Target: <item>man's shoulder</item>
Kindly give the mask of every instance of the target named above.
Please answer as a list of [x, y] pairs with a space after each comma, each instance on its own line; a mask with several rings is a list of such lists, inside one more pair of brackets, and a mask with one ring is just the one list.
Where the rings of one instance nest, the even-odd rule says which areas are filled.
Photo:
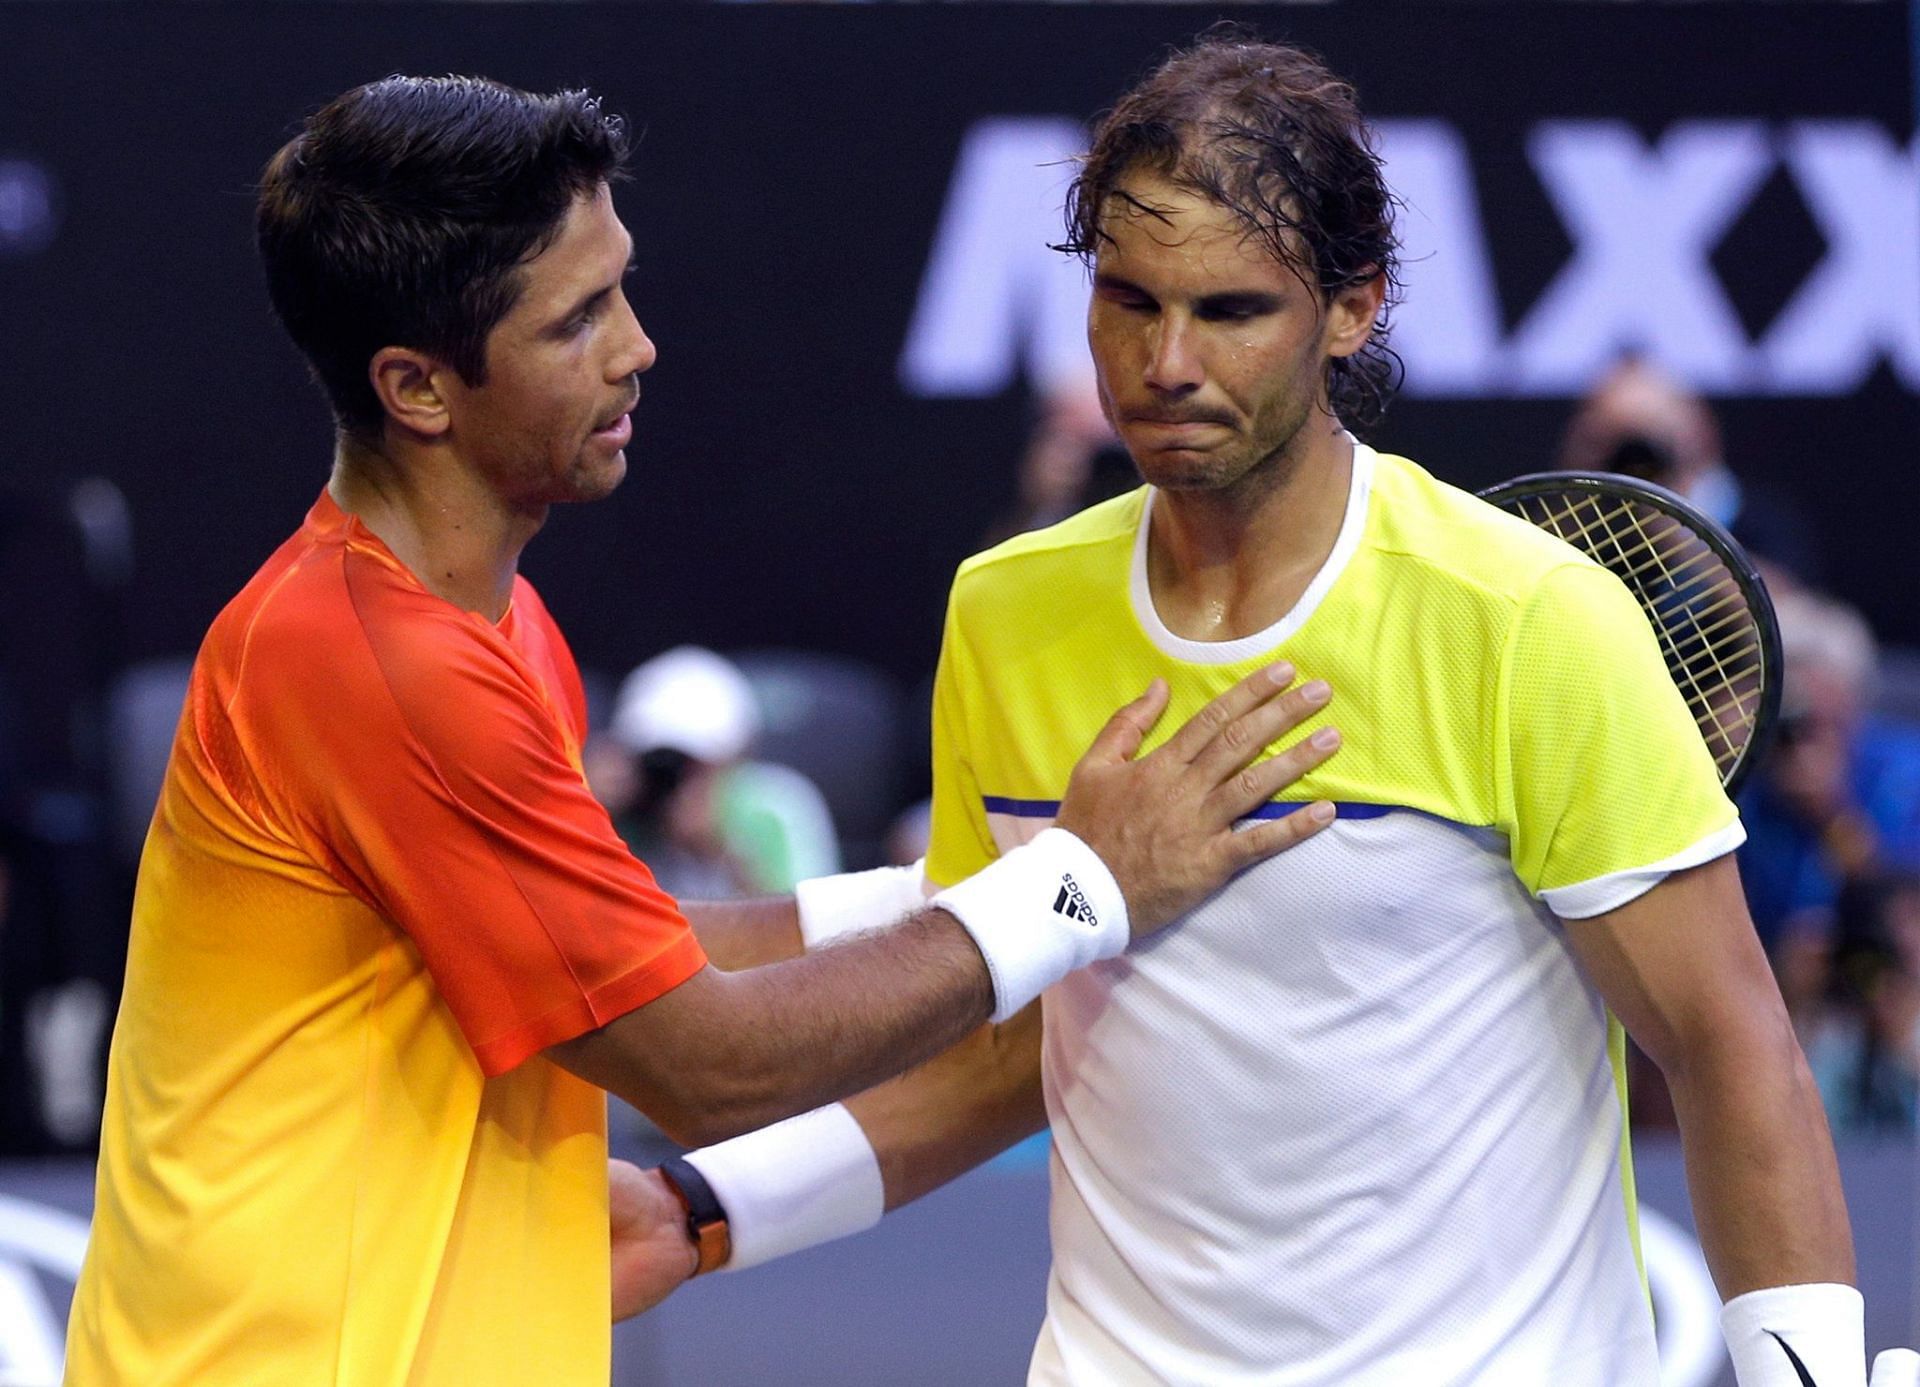
[[202, 650], [202, 660], [230, 668], [236, 675], [258, 655], [316, 661], [328, 658], [328, 633], [344, 624], [350, 605], [345, 591], [341, 546], [322, 542], [305, 526], [283, 542], [221, 610], [209, 629]]
[[424, 676], [458, 666], [451, 654], [484, 644], [483, 621], [426, 592], [386, 554], [304, 528], [283, 544], [216, 618], [203, 645], [201, 661], [229, 701], [319, 697], [343, 713], [362, 697], [392, 697], [397, 676], [411, 670]]
[[1568, 566], [1598, 567], [1579, 550], [1534, 525], [1436, 477], [1405, 457], [1380, 453], [1374, 477], [1375, 504], [1370, 515], [1366, 545], [1387, 562], [1416, 568], [1424, 579], [1471, 589], [1490, 599], [1515, 605], [1525, 602], [1549, 575]]

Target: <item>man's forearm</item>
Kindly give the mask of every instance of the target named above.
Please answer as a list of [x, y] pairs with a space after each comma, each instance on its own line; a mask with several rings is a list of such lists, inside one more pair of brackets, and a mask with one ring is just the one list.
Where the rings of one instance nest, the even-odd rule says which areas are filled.
[[879, 868], [801, 881], [791, 896], [742, 900], [681, 902], [681, 907], [713, 964], [724, 971], [740, 971], [796, 957], [807, 949], [853, 934], [889, 927], [919, 911], [932, 887], [923, 888], [922, 863]]
[[1831, 1139], [1816, 1087], [1790, 1030], [1754, 1041], [1774, 1053], [1756, 1056], [1751, 1044], [1733, 1040], [1709, 1048], [1666, 1073], [1680, 1124], [1689, 1187], [1702, 1247], [1723, 1299], [1770, 1286], [1837, 1282], [1852, 1284], [1855, 1274], [1852, 1238]]
[[1040, 1078], [1041, 1010], [1036, 1003], [1005, 1024], [981, 1028], [951, 1049], [906, 1074], [846, 1102], [873, 1148], [882, 1174], [888, 1211], [918, 1199], [1045, 1127], [1047, 1121]]
[[687, 1162], [700, 1173], [728, 1219], [731, 1254], [728, 1267], [747, 1267], [871, 1227], [886, 1211], [931, 1191], [1041, 1127], [1045, 1121], [1040, 1078], [1040, 1017], [1037, 1003], [1002, 1025], [982, 1028], [935, 1059], [852, 1100], [689, 1154]]
[[684, 901], [679, 904], [713, 966], [732, 973], [796, 957], [804, 951], [795, 898], [788, 896], [722, 901]]
[[868, 1088], [945, 1049], [987, 1020], [994, 1006], [993, 983], [976, 946], [959, 923], [943, 911], [930, 910], [890, 931], [738, 974], [707, 969], [647, 1006], [552, 1051], [563, 1065], [641, 1108], [675, 1139], [691, 1145], [716, 1142]]
[[[873, 1149], [883, 1176], [888, 1210], [920, 1198], [1046, 1126], [1040, 1082], [1040, 1009], [1037, 1003], [1003, 1025], [980, 1027], [951, 1048], [905, 1074], [846, 1102]], [[731, 971], [778, 962], [802, 953], [804, 903], [786, 897], [734, 902], [685, 902], [682, 907], [716, 967]], [[839, 914], [827, 938], [895, 923], [922, 904], [919, 864], [912, 868], [845, 875], [814, 887], [839, 883]], [[866, 910], [848, 910], [849, 899], [872, 896]]]

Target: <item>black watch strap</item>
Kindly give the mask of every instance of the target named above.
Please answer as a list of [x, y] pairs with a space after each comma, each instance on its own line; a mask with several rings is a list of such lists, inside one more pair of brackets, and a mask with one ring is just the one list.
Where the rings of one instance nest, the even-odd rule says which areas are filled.
[[660, 1173], [677, 1195], [686, 1212], [688, 1233], [698, 1252], [695, 1276], [719, 1269], [731, 1256], [731, 1236], [726, 1214], [707, 1180], [695, 1166], [681, 1157], [675, 1156], [662, 1160]]

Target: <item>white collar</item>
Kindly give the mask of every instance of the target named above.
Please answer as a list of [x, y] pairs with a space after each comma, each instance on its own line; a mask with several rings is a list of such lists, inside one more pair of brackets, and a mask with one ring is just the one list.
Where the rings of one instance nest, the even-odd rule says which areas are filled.
[[1314, 612], [1358, 548], [1363, 534], [1377, 456], [1373, 449], [1347, 436], [1354, 443], [1349, 495], [1341, 529], [1332, 550], [1295, 605], [1275, 623], [1256, 633], [1226, 641], [1194, 641], [1178, 636], [1164, 625], [1153, 605], [1147, 570], [1147, 554], [1151, 515], [1158, 490], [1149, 487], [1139, 520], [1132, 553], [1129, 583], [1131, 604], [1137, 621], [1155, 647], [1175, 659], [1192, 664], [1219, 665], [1239, 663], [1270, 651], [1299, 630]]

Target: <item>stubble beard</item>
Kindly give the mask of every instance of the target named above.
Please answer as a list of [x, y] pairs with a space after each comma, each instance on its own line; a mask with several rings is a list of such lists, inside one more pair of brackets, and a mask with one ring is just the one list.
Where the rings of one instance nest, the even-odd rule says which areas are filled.
[[589, 436], [574, 440], [571, 456], [564, 467], [556, 466], [553, 438], [529, 438], [517, 459], [516, 470], [525, 480], [525, 489], [518, 499], [527, 504], [542, 506], [598, 501], [612, 494], [626, 475], [627, 461], [602, 460]]
[[629, 466], [628, 461], [610, 462], [604, 466], [598, 466], [587, 460], [583, 452], [576, 475], [576, 485], [566, 499], [570, 501], [589, 502], [603, 500], [614, 492], [625, 478]]
[[1290, 483], [1298, 471], [1306, 429], [1316, 410], [1313, 397], [1293, 396], [1274, 420], [1263, 427], [1257, 420], [1254, 430], [1229, 445], [1229, 450], [1181, 468], [1145, 467], [1135, 458], [1136, 470], [1156, 489], [1191, 497], [1236, 513], [1249, 513]]

